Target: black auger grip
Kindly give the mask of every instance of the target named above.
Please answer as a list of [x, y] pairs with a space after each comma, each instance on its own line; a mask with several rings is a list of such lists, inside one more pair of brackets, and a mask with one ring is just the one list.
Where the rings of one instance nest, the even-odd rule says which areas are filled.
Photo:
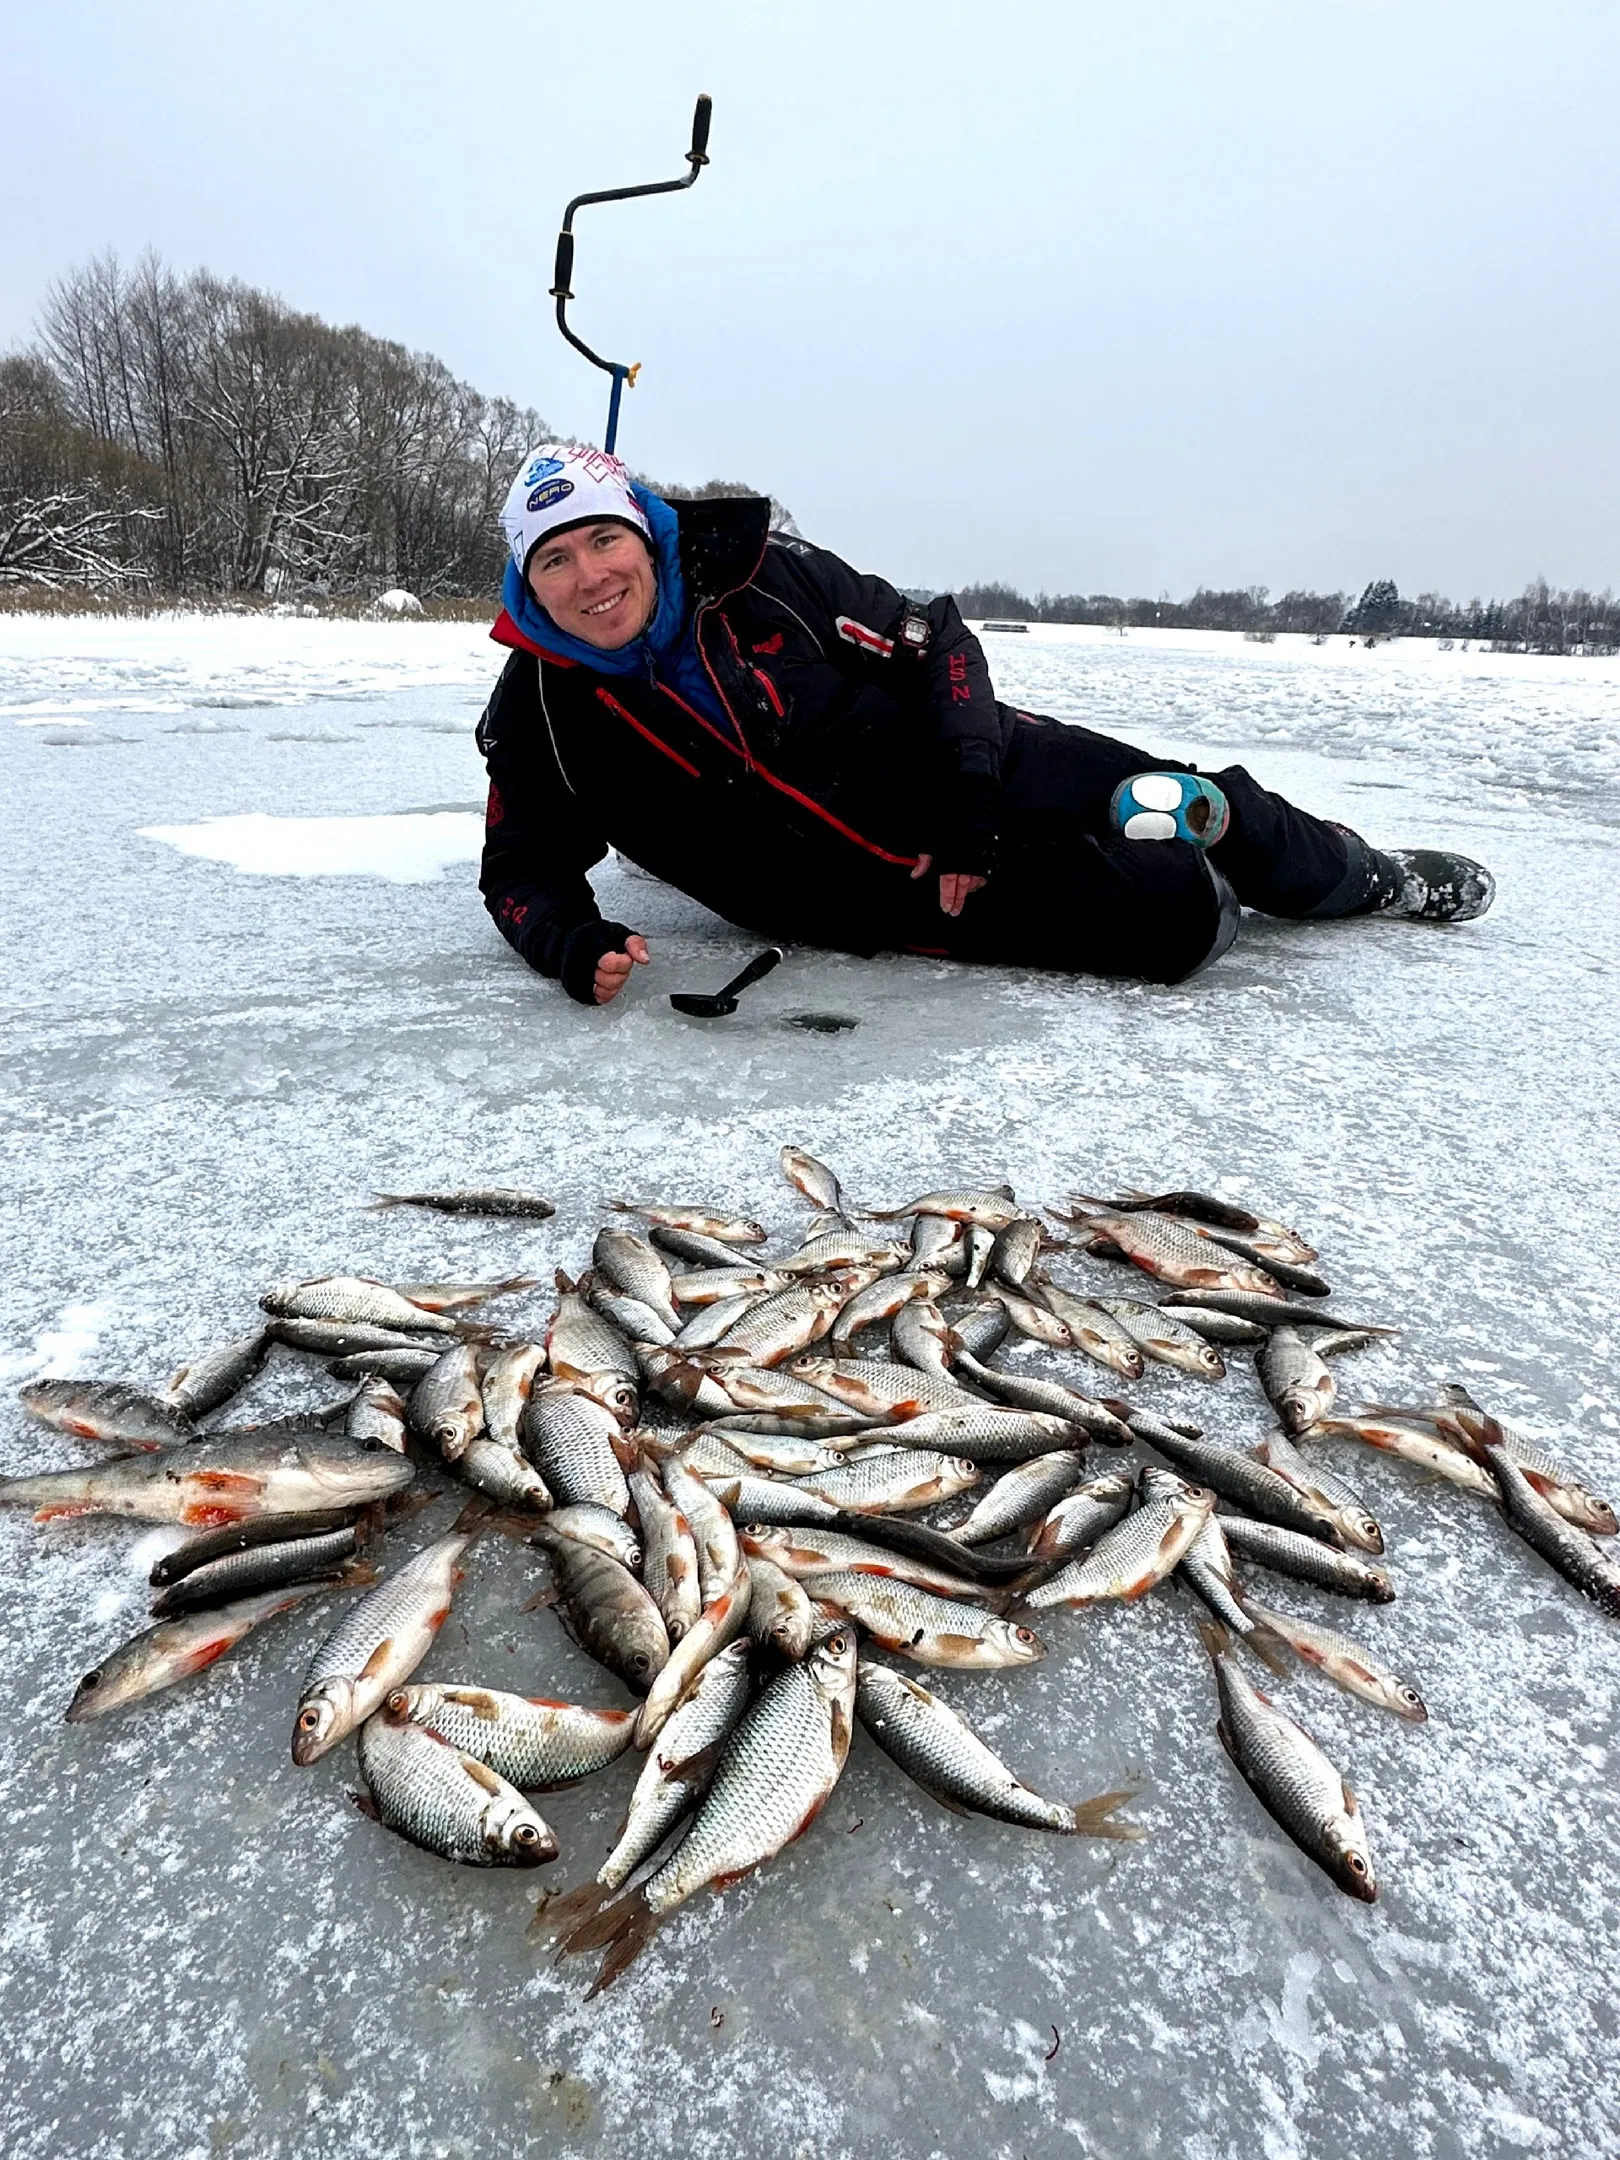
[[694, 113], [691, 146], [687, 156], [695, 170], [708, 162], [706, 153], [712, 113], [712, 100], [709, 94], [703, 93], [697, 97]]

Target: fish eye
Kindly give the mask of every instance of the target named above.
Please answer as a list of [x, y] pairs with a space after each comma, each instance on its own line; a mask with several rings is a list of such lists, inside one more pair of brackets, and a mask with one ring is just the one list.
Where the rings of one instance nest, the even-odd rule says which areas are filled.
[[1015, 1638], [1022, 1643], [1034, 1643], [1036, 1638], [1032, 1630], [1026, 1627], [1020, 1626], [1015, 1631]]
[[386, 1708], [393, 1716], [400, 1717], [405, 1715], [409, 1707], [409, 1698], [404, 1690], [395, 1690], [386, 1698]]
[[637, 1652], [629, 1660], [632, 1670], [639, 1674], [648, 1671], [650, 1664], [650, 1660], [647, 1654]]
[[99, 1685], [103, 1676], [100, 1669], [94, 1669], [84, 1675], [80, 1683], [81, 1689], [92, 1689]]
[[831, 1654], [840, 1656], [847, 1646], [847, 1636], [841, 1631], [826, 1639], [825, 1649]]
[[311, 1704], [300, 1713], [297, 1721], [299, 1730], [306, 1732], [313, 1732], [318, 1730], [322, 1721], [320, 1707]]
[[536, 1824], [524, 1823], [517, 1826], [513, 1834], [515, 1843], [526, 1847], [539, 1843], [539, 1832]]
[[1397, 1692], [1400, 1700], [1414, 1707], [1420, 1706], [1421, 1700], [1415, 1688], [1408, 1686], [1401, 1686]]
[[1346, 1854], [1347, 1863], [1351, 1871], [1359, 1877], [1367, 1875], [1367, 1864], [1365, 1860], [1359, 1853], [1352, 1851]]

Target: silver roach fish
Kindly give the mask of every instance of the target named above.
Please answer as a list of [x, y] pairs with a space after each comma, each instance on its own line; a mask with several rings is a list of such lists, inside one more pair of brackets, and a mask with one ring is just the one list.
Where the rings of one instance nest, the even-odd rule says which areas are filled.
[[1307, 1458], [1285, 1434], [1271, 1434], [1255, 1445], [1255, 1459], [1285, 1479], [1311, 1507], [1318, 1508], [1332, 1526], [1337, 1542], [1379, 1555], [1385, 1550], [1382, 1528], [1358, 1492], [1318, 1459]]
[[1396, 1597], [1388, 1572], [1355, 1553], [1344, 1552], [1316, 1537], [1266, 1521], [1257, 1521], [1241, 1515], [1223, 1514], [1218, 1518], [1228, 1547], [1239, 1558], [1345, 1596], [1386, 1604]]
[[1084, 1455], [1070, 1448], [1039, 1456], [1003, 1474], [960, 1523], [954, 1524], [950, 1534], [968, 1545], [992, 1542], [1047, 1515], [1055, 1503], [1082, 1480], [1086, 1468]]
[[1085, 1558], [1071, 1563], [1027, 1593], [1026, 1603], [1035, 1610], [1062, 1604], [1079, 1608], [1111, 1598], [1131, 1603], [1147, 1593], [1176, 1567], [1214, 1508], [1215, 1493], [1161, 1472], [1158, 1481], [1144, 1486], [1144, 1504], [1105, 1532]]
[[1217, 1732], [1223, 1747], [1264, 1808], [1297, 1845], [1345, 1893], [1369, 1904], [1377, 1899], [1378, 1887], [1363, 1821], [1354, 1793], [1315, 1741], [1253, 1686], [1239, 1665], [1226, 1633], [1214, 1622], [1199, 1621], [1199, 1633], [1211, 1658], [1220, 1704]]
[[991, 1464], [1018, 1463], [1040, 1456], [1073, 1449], [1076, 1431], [1072, 1421], [1043, 1412], [980, 1404], [925, 1413], [893, 1429], [889, 1437], [908, 1448], [936, 1448], [972, 1461]]
[[1288, 1435], [1300, 1435], [1332, 1410], [1337, 1390], [1332, 1369], [1292, 1326], [1278, 1326], [1256, 1356], [1256, 1367], [1263, 1389]]
[[830, 1606], [859, 1624], [882, 1646], [928, 1666], [960, 1670], [989, 1670], [1032, 1663], [1046, 1656], [1045, 1646], [1031, 1629], [964, 1601], [943, 1598], [898, 1579], [845, 1569], [817, 1575], [806, 1585], [815, 1602]]
[[74, 1723], [92, 1721], [191, 1677], [226, 1656], [251, 1630], [328, 1588], [326, 1584], [314, 1583], [265, 1591], [221, 1606], [162, 1621], [126, 1642], [83, 1676], [64, 1717]]
[[1038, 1561], [1065, 1559], [1091, 1546], [1124, 1517], [1135, 1491], [1135, 1477], [1127, 1468], [1106, 1473], [1065, 1496], [1030, 1528], [1026, 1541], [1029, 1552]]
[[649, 1308], [674, 1332], [680, 1324], [672, 1295], [670, 1270], [661, 1254], [648, 1241], [627, 1228], [607, 1226], [598, 1232], [593, 1247], [594, 1268], [623, 1294]]
[[966, 1376], [985, 1393], [1010, 1406], [1058, 1417], [1082, 1431], [1087, 1437], [1112, 1446], [1127, 1446], [1131, 1439], [1130, 1429], [1113, 1407], [1062, 1384], [1001, 1371], [984, 1365], [966, 1348], [957, 1349], [952, 1369]]
[[672, 1644], [677, 1643], [696, 1621], [702, 1608], [695, 1539], [687, 1518], [666, 1493], [650, 1457], [645, 1456], [628, 1481], [643, 1539], [642, 1577], [645, 1586], [658, 1606]]
[[844, 1217], [850, 1212], [837, 1177], [831, 1169], [806, 1150], [793, 1145], [783, 1145], [779, 1156], [780, 1166], [786, 1180], [818, 1209]]
[[389, 1286], [362, 1277], [332, 1276], [275, 1284], [260, 1297], [261, 1308], [278, 1318], [322, 1321], [345, 1325], [364, 1325], [422, 1333], [441, 1333], [452, 1337], [463, 1333], [469, 1325], [429, 1310]]
[[594, 1398], [564, 1380], [545, 1382], [534, 1388], [522, 1417], [523, 1448], [559, 1505], [591, 1502], [624, 1517], [629, 1509], [629, 1486], [617, 1449], [621, 1429], [615, 1416]]
[[985, 1190], [955, 1190], [931, 1192], [898, 1209], [883, 1211], [867, 1211], [873, 1220], [896, 1220], [925, 1215], [941, 1217], [960, 1223], [979, 1226], [998, 1234], [1022, 1214], [1010, 1186], [1002, 1185]]
[[780, 1526], [750, 1523], [740, 1532], [743, 1549], [750, 1558], [766, 1558], [780, 1571], [809, 1585], [817, 1575], [849, 1570], [895, 1578], [947, 1598], [991, 1602], [984, 1585], [922, 1556], [898, 1552], [840, 1531], [817, 1526]]
[[579, 1646], [637, 1692], [646, 1693], [663, 1669], [670, 1654], [669, 1638], [657, 1605], [639, 1579], [618, 1560], [597, 1547], [556, 1533], [542, 1516], [528, 1536], [548, 1554], [563, 1625]]
[[1151, 1212], [1115, 1213], [1085, 1203], [1082, 1196], [1077, 1211], [1069, 1219], [1116, 1248], [1125, 1259], [1156, 1278], [1183, 1289], [1236, 1291], [1281, 1299], [1285, 1292], [1270, 1273], [1216, 1246], [1175, 1217]]
[[735, 1641], [705, 1667], [652, 1746], [636, 1782], [619, 1839], [593, 1881], [542, 1903], [531, 1926], [531, 1935], [564, 1935], [595, 1913], [665, 1841], [672, 1830], [694, 1809], [711, 1783], [725, 1744], [747, 1706], [752, 1692], [749, 1639]]
[[384, 1706], [360, 1730], [357, 1759], [368, 1790], [356, 1803], [385, 1827], [438, 1858], [473, 1866], [537, 1866], [557, 1858], [556, 1836], [519, 1791], [476, 1757], [463, 1752], [436, 1732]]
[[456, 1464], [485, 1424], [476, 1349], [463, 1343], [445, 1353], [416, 1386], [409, 1399], [407, 1417], [411, 1431], [447, 1463]]
[[50, 1379], [32, 1382], [20, 1389], [19, 1400], [33, 1418], [73, 1437], [147, 1451], [170, 1448], [196, 1437], [191, 1414], [177, 1401], [121, 1380]]
[[405, 1562], [343, 1615], [317, 1648], [307, 1672], [294, 1726], [292, 1760], [301, 1767], [315, 1762], [371, 1715], [394, 1689], [410, 1677], [449, 1614], [454, 1593], [463, 1578], [461, 1562], [472, 1540], [468, 1535], [454, 1534], [434, 1542]]
[[689, 1831], [671, 1857], [636, 1891], [586, 1920], [563, 1940], [565, 1954], [601, 1947], [606, 1954], [590, 1993], [608, 1985], [639, 1953], [662, 1919], [704, 1886], [722, 1887], [753, 1871], [810, 1828], [834, 1789], [847, 1758], [852, 1729], [856, 1670], [855, 1631], [841, 1627], [766, 1685], [734, 1730]]
[[1128, 1840], [1142, 1837], [1141, 1828], [1117, 1815], [1131, 1795], [1123, 1790], [1102, 1793], [1076, 1804], [1047, 1799], [1023, 1783], [957, 1713], [919, 1682], [863, 1658], [858, 1669], [856, 1713], [873, 1740], [927, 1793], [952, 1812], [979, 1814], [1027, 1829]]
[[766, 1558], [749, 1556], [747, 1563], [750, 1585], [747, 1615], [747, 1632], [755, 1642], [775, 1649], [785, 1659], [802, 1659], [811, 1644], [814, 1615], [809, 1596], [800, 1583]]
[[621, 1756], [632, 1743], [634, 1712], [589, 1707], [546, 1698], [532, 1698], [469, 1684], [415, 1683], [391, 1692], [385, 1705], [392, 1716], [429, 1728], [464, 1754], [476, 1758], [513, 1786], [523, 1791], [559, 1789], [596, 1773]]
[[1253, 1622], [1285, 1645], [1302, 1664], [1320, 1672], [1341, 1689], [1412, 1723], [1426, 1722], [1429, 1713], [1416, 1688], [1380, 1664], [1372, 1652], [1336, 1631], [1265, 1606], [1250, 1596], [1245, 1599], [1246, 1610]]
[[162, 1617], [214, 1607], [258, 1593], [305, 1583], [368, 1583], [376, 1580], [376, 1570], [356, 1560], [359, 1533], [350, 1525], [312, 1536], [299, 1536], [231, 1552], [189, 1570], [163, 1590], [152, 1606], [153, 1615]]
[[1118, 1320], [1148, 1359], [1204, 1380], [1215, 1381], [1225, 1377], [1225, 1364], [1218, 1348], [1185, 1322], [1178, 1314], [1150, 1303], [1126, 1300], [1098, 1300], [1100, 1308]]

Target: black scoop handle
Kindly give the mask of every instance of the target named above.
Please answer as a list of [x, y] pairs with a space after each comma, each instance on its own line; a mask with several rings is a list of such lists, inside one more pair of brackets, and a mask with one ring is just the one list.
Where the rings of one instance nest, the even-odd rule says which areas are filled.
[[757, 956], [716, 994], [717, 999], [733, 998], [771, 973], [784, 958], [780, 948], [768, 948]]

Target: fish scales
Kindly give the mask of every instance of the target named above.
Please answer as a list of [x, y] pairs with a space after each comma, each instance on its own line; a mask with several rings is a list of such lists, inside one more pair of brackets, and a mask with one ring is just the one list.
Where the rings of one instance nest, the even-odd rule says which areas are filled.
[[630, 1747], [635, 1721], [634, 1713], [616, 1709], [601, 1709], [459, 1683], [412, 1684], [391, 1693], [387, 1707], [393, 1715], [428, 1727], [463, 1754], [473, 1756], [519, 1790], [551, 1789], [572, 1783], [606, 1768]]
[[315, 1536], [258, 1545], [205, 1562], [171, 1584], [153, 1604], [153, 1613], [161, 1616], [216, 1605], [264, 1591], [337, 1575], [357, 1551], [358, 1539], [353, 1525]]
[[1059, 1604], [1078, 1607], [1106, 1600], [1135, 1601], [1164, 1579], [1182, 1558], [1214, 1506], [1214, 1493], [1184, 1484], [1179, 1496], [1151, 1499], [1104, 1533], [1085, 1559], [1073, 1562], [1027, 1593], [1025, 1603], [1035, 1611]]
[[614, 1445], [619, 1430], [617, 1420], [598, 1401], [565, 1383], [549, 1382], [534, 1389], [522, 1419], [524, 1449], [559, 1504], [595, 1503], [623, 1517], [629, 1510], [629, 1488]]
[[374, 1814], [385, 1827], [441, 1859], [472, 1866], [538, 1866], [557, 1857], [556, 1836], [513, 1786], [433, 1731], [383, 1710], [366, 1721], [359, 1734], [358, 1757]]
[[1380, 1603], [1392, 1602], [1396, 1593], [1387, 1572], [1356, 1554], [1345, 1552], [1317, 1538], [1279, 1525], [1232, 1514], [1219, 1516], [1222, 1532], [1231, 1551], [1242, 1559], [1340, 1594]]
[[371, 1715], [394, 1688], [410, 1677], [448, 1615], [463, 1573], [460, 1563], [472, 1541], [468, 1535], [454, 1534], [423, 1548], [343, 1614], [318, 1646], [306, 1671], [292, 1742], [293, 1760], [302, 1767], [312, 1763]]
[[925, 1665], [961, 1670], [991, 1670], [1034, 1662], [1046, 1656], [1044, 1643], [1029, 1628], [967, 1601], [942, 1598], [911, 1583], [858, 1570], [837, 1570], [817, 1575], [806, 1585], [814, 1601], [833, 1607], [855, 1621], [885, 1647]]
[[1376, 1901], [1378, 1888], [1359, 1807], [1348, 1784], [1308, 1732], [1276, 1708], [1246, 1677], [1215, 1627], [1204, 1633], [1214, 1669], [1220, 1704], [1217, 1732], [1230, 1758], [1266, 1810], [1295, 1843], [1349, 1895], [1368, 1903]]
[[961, 1521], [950, 1532], [965, 1544], [990, 1543], [1046, 1515], [1057, 1500], [1083, 1479], [1086, 1465], [1084, 1454], [1069, 1448], [1042, 1455], [1005, 1473]]

